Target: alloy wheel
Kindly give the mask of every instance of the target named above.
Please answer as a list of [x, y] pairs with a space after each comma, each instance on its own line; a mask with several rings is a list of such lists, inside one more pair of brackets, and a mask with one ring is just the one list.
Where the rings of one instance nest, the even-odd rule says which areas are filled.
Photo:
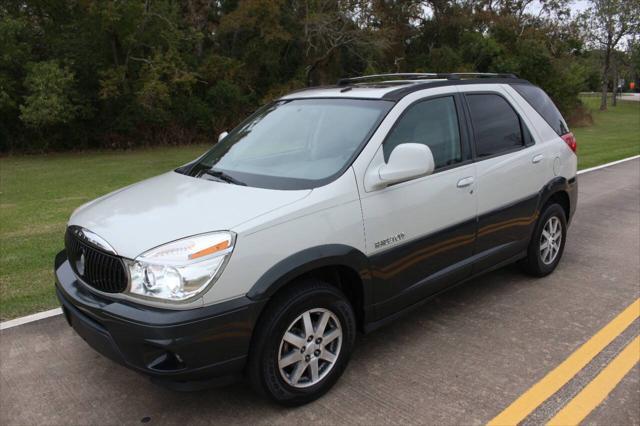
[[540, 256], [543, 263], [547, 265], [553, 263], [560, 251], [562, 240], [562, 224], [557, 216], [553, 216], [548, 219], [543, 228], [540, 240]]
[[315, 308], [306, 311], [297, 317], [289, 326], [282, 337], [278, 354], [278, 365], [280, 373], [285, 382], [291, 386], [298, 388], [304, 388], [312, 386], [323, 380], [335, 365], [340, 354], [343, 336], [340, 322], [337, 316], [329, 310], [322, 308]]

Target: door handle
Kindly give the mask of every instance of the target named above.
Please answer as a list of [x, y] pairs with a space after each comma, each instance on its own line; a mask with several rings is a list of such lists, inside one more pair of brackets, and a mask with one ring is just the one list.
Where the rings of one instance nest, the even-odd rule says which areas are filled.
[[542, 161], [544, 157], [542, 154], [541, 154], [534, 156], [532, 160], [532, 163], [536, 164]]
[[474, 183], [474, 177], [467, 177], [460, 179], [457, 183], [457, 187], [460, 188], [466, 187], [469, 186]]

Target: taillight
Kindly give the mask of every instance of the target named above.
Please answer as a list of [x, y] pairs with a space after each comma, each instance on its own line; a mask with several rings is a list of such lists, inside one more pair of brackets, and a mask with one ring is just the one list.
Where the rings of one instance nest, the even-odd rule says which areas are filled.
[[571, 132], [561, 136], [563, 140], [575, 154], [576, 150], [577, 152], [577, 142], [575, 136]]

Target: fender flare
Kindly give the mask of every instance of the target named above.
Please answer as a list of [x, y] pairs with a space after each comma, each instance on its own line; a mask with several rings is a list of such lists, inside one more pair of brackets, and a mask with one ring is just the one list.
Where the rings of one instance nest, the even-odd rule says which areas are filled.
[[549, 181], [540, 191], [538, 202], [537, 211], [541, 213], [541, 210], [551, 197], [558, 193], [563, 192], [569, 197], [569, 217], [567, 217], [567, 221], [569, 222], [575, 212], [577, 203], [577, 178], [575, 177], [570, 179], [560, 176], [558, 176]]
[[368, 306], [372, 304], [372, 284], [369, 260], [366, 255], [356, 248], [347, 245], [331, 244], [312, 247], [293, 254], [274, 265], [260, 277], [247, 293], [247, 297], [253, 300], [265, 300], [269, 298], [285, 285], [300, 275], [318, 268], [329, 266], [345, 266], [357, 272], [363, 284], [363, 305]]

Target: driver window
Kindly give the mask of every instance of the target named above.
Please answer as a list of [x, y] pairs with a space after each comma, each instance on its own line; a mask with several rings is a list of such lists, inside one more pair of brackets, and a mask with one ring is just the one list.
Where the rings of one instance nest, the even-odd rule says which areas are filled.
[[420, 143], [429, 146], [433, 155], [436, 169], [457, 163], [462, 161], [461, 145], [458, 122], [458, 118], [454, 100], [452, 96], [432, 99], [420, 102], [409, 107], [396, 124], [383, 144], [383, 151], [385, 162], [387, 162], [391, 153], [396, 146], [403, 143]]

